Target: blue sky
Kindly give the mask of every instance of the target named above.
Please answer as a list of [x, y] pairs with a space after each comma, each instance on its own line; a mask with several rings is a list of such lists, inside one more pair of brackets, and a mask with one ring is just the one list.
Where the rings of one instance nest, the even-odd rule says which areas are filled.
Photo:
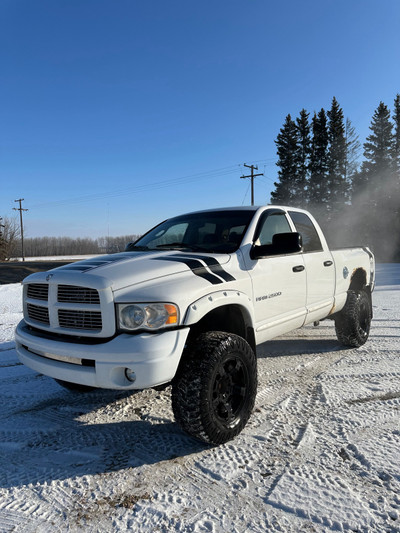
[[0, 0], [0, 216], [16, 216], [14, 199], [23, 198], [25, 235], [29, 237], [49, 235], [86, 236], [122, 235], [143, 232], [164, 218], [190, 210], [250, 203], [249, 180], [239, 179], [249, 171], [241, 165], [254, 163], [265, 176], [255, 179], [255, 204], [267, 204], [277, 174], [275, 140], [288, 112], [295, 118], [303, 107], [311, 114], [323, 107], [328, 110], [334, 95], [364, 143], [373, 114], [381, 99], [392, 109], [395, 95], [400, 91], [400, 0], [280, 0], [201, 0]]

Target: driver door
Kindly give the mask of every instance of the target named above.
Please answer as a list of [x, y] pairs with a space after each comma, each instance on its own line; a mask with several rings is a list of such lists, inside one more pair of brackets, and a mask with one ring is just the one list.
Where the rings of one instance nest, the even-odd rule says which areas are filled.
[[[302, 253], [295, 254], [277, 255], [253, 260], [249, 257], [249, 272], [252, 280], [257, 342], [263, 342], [274, 337], [302, 326], [305, 320], [306, 312], [306, 272]], [[292, 231], [284, 211], [276, 209], [265, 212], [261, 217], [254, 236], [253, 243], [257, 245], [266, 245], [271, 244], [273, 235], [279, 233], [287, 233]]]

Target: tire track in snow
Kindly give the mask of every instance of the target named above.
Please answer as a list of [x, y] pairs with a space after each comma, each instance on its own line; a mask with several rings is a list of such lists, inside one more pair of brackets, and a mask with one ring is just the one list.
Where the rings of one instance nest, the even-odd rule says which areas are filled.
[[[362, 417], [374, 407], [373, 403], [348, 405], [336, 388], [346, 384], [355, 391], [364, 383], [380, 382], [386, 391], [397, 379], [395, 351], [381, 353], [378, 338], [362, 350], [338, 350], [331, 340], [321, 340], [312, 329], [291, 334], [287, 339], [293, 348], [279, 354], [278, 345], [272, 357], [260, 359], [260, 386], [256, 409], [247, 427], [237, 439], [218, 448], [206, 447], [183, 435], [173, 422], [168, 392], [147, 391], [126, 397], [114, 397], [102, 391], [81, 396], [64, 392], [54, 384], [46, 391], [42, 387], [52, 381], [31, 374], [23, 381], [13, 380], [11, 375], [2, 381], [1, 398], [9, 415], [15, 411], [16, 428], [1, 418], [0, 434], [5, 451], [1, 468], [17, 469], [15, 476], [0, 487], [0, 523], [12, 524], [15, 530], [39, 533], [53, 531], [151, 531], [257, 531], [286, 532], [354, 529], [354, 521], [339, 512], [353, 504], [359, 532], [396, 531], [400, 489], [396, 476], [379, 467], [379, 456], [374, 458], [363, 440], [358, 441], [358, 434], [366, 430]], [[384, 430], [390, 431], [385, 449], [395, 454], [399, 436], [393, 432], [393, 413], [399, 406], [395, 398], [378, 407], [386, 416]], [[388, 372], [372, 372], [380, 353], [392, 362], [385, 362]], [[318, 494], [322, 501], [336, 501], [338, 507], [319, 512]], [[350, 369], [368, 363], [368, 368], [359, 375]], [[311, 340], [315, 351], [303, 347]], [[311, 490], [310, 499], [304, 497]]]

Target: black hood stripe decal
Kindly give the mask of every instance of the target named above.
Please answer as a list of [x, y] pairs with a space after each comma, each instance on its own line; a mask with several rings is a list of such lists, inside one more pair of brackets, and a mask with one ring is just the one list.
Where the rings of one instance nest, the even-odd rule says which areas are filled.
[[206, 263], [210, 270], [222, 278], [226, 281], [235, 281], [234, 277], [224, 270], [220, 263], [214, 258], [209, 256], [195, 255], [191, 255], [192, 258], [199, 259]]
[[188, 258], [184, 258], [168, 256], [169, 257], [155, 258], [153, 259], [158, 260], [175, 262], [185, 263], [191, 270], [194, 274], [204, 279], [213, 284], [219, 284], [224, 282], [220, 278], [213, 274], [209, 272], [199, 260]]
[[[173, 256], [159, 257], [152, 258], [155, 260], [178, 262], [186, 264], [194, 274], [204, 279], [213, 284], [220, 284], [226, 281], [233, 281], [236, 279], [225, 271], [217, 260], [209, 257], [193, 255], [188, 257], [184, 256], [179, 256], [171, 255]], [[204, 265], [201, 261], [207, 264], [209, 271]]]
[[[193, 254], [189, 256], [177, 255], [171, 255], [159, 257], [151, 257], [152, 260], [166, 261], [183, 263], [187, 265], [195, 275], [200, 277], [212, 284], [220, 284], [224, 282], [235, 281], [234, 277], [223, 269], [220, 263], [214, 258], [209, 256]], [[85, 272], [111, 263], [120, 262], [128, 259], [132, 254], [114, 254], [116, 255], [106, 256], [99, 258], [88, 259], [77, 263], [72, 263], [59, 268], [61, 270], [69, 270], [81, 272]]]

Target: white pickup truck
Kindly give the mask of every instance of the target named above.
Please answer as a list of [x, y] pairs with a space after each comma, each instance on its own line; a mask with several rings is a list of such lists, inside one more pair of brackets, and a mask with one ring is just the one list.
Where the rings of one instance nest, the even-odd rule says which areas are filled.
[[85, 390], [95, 387], [121, 390], [140, 389], [172, 383], [172, 403], [175, 419], [186, 432], [206, 442], [220, 444], [236, 436], [245, 426], [253, 409], [257, 386], [256, 346], [272, 338], [305, 325], [329, 318], [334, 320], [338, 339], [344, 345], [358, 347], [367, 341], [372, 315], [371, 293], [374, 287], [374, 256], [368, 248], [353, 248], [330, 251], [323, 234], [313, 217], [304, 210], [277, 206], [265, 206], [209, 210], [182, 215], [163, 222], [135, 242], [128, 244], [125, 252], [93, 258], [31, 275], [24, 280], [23, 301], [24, 318], [16, 329], [17, 352], [22, 363], [39, 372], [54, 378], [67, 388]]

